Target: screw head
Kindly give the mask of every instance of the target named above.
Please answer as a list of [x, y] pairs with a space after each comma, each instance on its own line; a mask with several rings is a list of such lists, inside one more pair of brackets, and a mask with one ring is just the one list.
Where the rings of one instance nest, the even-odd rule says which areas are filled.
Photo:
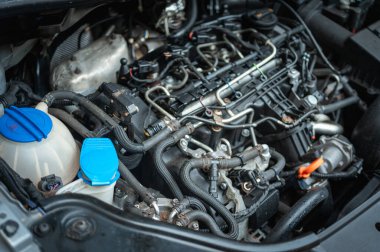
[[49, 224], [45, 222], [41, 223], [39, 223], [35, 228], [34, 230], [36, 234], [40, 236], [44, 236], [48, 234], [51, 230], [51, 228], [50, 224]]
[[245, 137], [249, 137], [250, 135], [250, 131], [247, 129], [243, 129], [241, 133], [242, 136]]
[[194, 223], [196, 222], [192, 223], [191, 227], [195, 230], [198, 230], [199, 228], [199, 227], [198, 223]]
[[225, 152], [227, 151], [227, 146], [225, 144], [221, 144], [220, 147], [221, 150]]
[[225, 182], [222, 182], [222, 184], [221, 182], [219, 186], [221, 190], [226, 190], [228, 186], [227, 185]]

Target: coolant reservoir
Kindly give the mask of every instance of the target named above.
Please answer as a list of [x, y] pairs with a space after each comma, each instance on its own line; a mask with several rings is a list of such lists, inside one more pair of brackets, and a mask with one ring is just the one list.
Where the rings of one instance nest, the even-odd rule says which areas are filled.
[[80, 166], [81, 168], [78, 174], [79, 179], [65, 186], [58, 191], [57, 194], [70, 193], [76, 193], [90, 195], [112, 205], [115, 184], [120, 175], [118, 171], [118, 159], [117, 154], [112, 142], [109, 138], [88, 138], [84, 140], [80, 156]]
[[13, 169], [24, 178], [28, 178], [37, 186], [41, 178], [53, 174], [61, 178], [63, 185], [71, 182], [75, 177], [79, 169], [79, 149], [73, 137], [70, 132], [64, 124], [56, 118], [50, 115], [45, 111], [33, 108], [23, 108], [11, 107], [4, 110], [4, 114], [0, 119], [0, 155], [8, 164]]

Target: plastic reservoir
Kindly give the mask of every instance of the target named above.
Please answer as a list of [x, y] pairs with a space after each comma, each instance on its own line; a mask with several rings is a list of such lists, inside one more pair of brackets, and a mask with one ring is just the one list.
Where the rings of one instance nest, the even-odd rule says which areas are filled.
[[75, 177], [79, 169], [79, 149], [72, 135], [65, 125], [60, 121], [46, 112], [47, 107], [42, 106], [40, 109], [30, 108], [22, 108], [12, 107], [5, 109], [4, 114], [0, 119], [0, 156], [17, 172], [24, 178], [28, 178], [37, 186], [41, 178], [53, 174], [61, 178], [64, 185], [71, 182]]
[[80, 156], [80, 166], [81, 168], [78, 174], [79, 179], [65, 186], [58, 191], [57, 194], [70, 193], [79, 193], [93, 196], [107, 203], [112, 204], [115, 184], [120, 175], [118, 171], [118, 159], [116, 151], [111, 140], [107, 138], [88, 138], [84, 140]]

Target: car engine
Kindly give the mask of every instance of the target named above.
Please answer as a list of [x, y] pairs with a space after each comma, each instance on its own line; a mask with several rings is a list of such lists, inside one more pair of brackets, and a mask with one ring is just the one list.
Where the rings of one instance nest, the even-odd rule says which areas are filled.
[[[128, 1], [96, 1], [92, 4], [64, 5], [40, 11], [29, 10], [21, 19], [3, 14], [0, 53], [0, 155], [2, 191], [27, 212], [39, 214], [37, 220], [49, 215], [49, 202], [64, 202], [71, 197], [83, 202], [90, 201], [109, 212], [130, 213], [137, 218], [214, 238], [219, 237], [251, 244], [267, 244], [287, 242], [310, 233], [319, 233], [333, 225], [376, 192], [367, 188], [376, 181], [380, 159], [379, 132], [379, 74], [380, 22], [372, 10], [379, 6], [379, 1], [237, 1], [230, 0], [210, 1], [182, 0], [148, 1]], [[64, 234], [69, 239], [80, 241], [83, 233], [71, 229]], [[44, 227], [31, 225], [31, 231], [43, 238]], [[57, 232], [58, 228], [50, 227], [49, 232]]]

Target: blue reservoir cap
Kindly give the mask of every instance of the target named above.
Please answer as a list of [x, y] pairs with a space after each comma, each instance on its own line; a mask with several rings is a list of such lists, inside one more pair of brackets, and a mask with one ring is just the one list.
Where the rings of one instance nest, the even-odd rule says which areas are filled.
[[42, 111], [32, 108], [19, 108], [12, 106], [4, 110], [4, 115], [0, 119], [0, 134], [6, 138], [12, 141], [16, 142], [25, 143], [37, 141], [41, 141], [43, 138], [47, 138], [48, 134], [51, 132], [52, 126], [52, 120], [47, 114]]
[[81, 169], [78, 174], [79, 177], [83, 179], [83, 181], [90, 185], [95, 186], [100, 186], [109, 185], [113, 183], [120, 177], [120, 173], [118, 171], [118, 157], [116, 151], [112, 142], [109, 138], [88, 138], [83, 141], [80, 157], [80, 163]]

